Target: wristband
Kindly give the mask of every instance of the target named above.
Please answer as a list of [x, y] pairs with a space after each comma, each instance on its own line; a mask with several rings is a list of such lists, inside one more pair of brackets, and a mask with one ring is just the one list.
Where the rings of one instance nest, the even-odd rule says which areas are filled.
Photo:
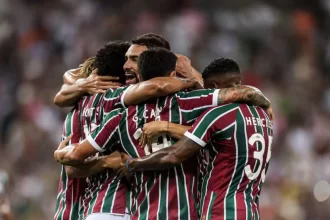
[[133, 173], [133, 172], [129, 166], [129, 162], [134, 158], [130, 157], [131, 158], [127, 159], [126, 163], [126, 167], [129, 172]]

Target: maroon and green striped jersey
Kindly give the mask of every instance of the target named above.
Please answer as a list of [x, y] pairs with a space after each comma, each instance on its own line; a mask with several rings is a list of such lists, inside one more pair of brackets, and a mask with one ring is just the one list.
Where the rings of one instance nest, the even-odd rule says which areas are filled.
[[[61, 171], [61, 177], [59, 183], [57, 199], [54, 220], [74, 220], [79, 219], [80, 214], [79, 214], [82, 197], [84, 195], [85, 191], [87, 185], [85, 179], [73, 178], [69, 178], [66, 174], [65, 168], [66, 167], [62, 166]], [[80, 122], [81, 111], [82, 107], [81, 103], [71, 110], [66, 117], [63, 127], [62, 140], [69, 136], [73, 134], [71, 139], [67, 145], [78, 143], [81, 139], [82, 128]]]
[[[139, 146], [139, 138], [144, 124], [156, 120], [169, 121], [177, 124], [190, 125], [209, 107], [218, 105], [218, 90], [198, 90], [191, 92], [180, 92], [171, 96], [158, 98], [137, 106], [130, 106], [122, 111], [111, 112], [102, 123], [87, 139], [100, 152], [106, 151], [110, 147], [120, 141], [125, 152], [135, 158], [144, 156], [149, 153]], [[184, 220], [191, 219], [198, 219], [193, 196], [196, 192], [195, 176], [197, 171], [197, 163], [196, 158], [192, 158], [185, 163], [162, 172], [139, 172], [135, 173], [130, 196], [131, 212], [133, 220], [137, 219], [141, 220], [146, 219], [180, 219]], [[153, 146], [155, 146], [159, 149], [169, 146], [175, 141], [164, 135], [154, 140]]]
[[259, 197], [261, 188], [265, 178], [271, 156], [271, 149], [273, 130], [269, 115], [266, 111], [259, 107], [250, 106], [243, 104], [229, 104], [222, 106], [211, 108], [201, 115], [190, 130], [185, 133], [185, 136], [202, 146], [200, 156], [200, 173], [203, 177], [199, 179], [198, 189], [200, 193], [198, 205], [199, 213], [202, 219], [223, 219], [227, 220], [242, 219], [259, 219]]
[[[121, 215], [125, 215], [126, 201], [126, 187], [118, 177], [110, 170], [106, 170], [87, 178], [88, 186], [83, 200], [82, 211], [84, 217], [92, 213], [109, 213]], [[80, 101], [88, 103], [83, 110], [82, 121], [84, 129], [84, 138], [94, 130], [98, 126], [99, 126], [104, 116], [108, 114], [111, 111], [117, 108], [122, 108], [121, 100], [121, 96], [128, 87], [121, 87], [115, 90], [109, 88], [105, 94], [97, 94], [86, 98]], [[110, 155], [116, 148], [109, 148], [108, 150], [97, 154], [96, 156]]]

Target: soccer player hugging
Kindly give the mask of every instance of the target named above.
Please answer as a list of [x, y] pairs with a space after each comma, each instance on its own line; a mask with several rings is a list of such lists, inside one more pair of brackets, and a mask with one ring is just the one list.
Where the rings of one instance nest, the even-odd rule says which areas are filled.
[[[84, 212], [83, 216], [88, 220], [97, 219], [199, 219], [231, 219], [235, 216], [246, 219], [253, 219], [259, 215], [258, 205], [260, 190], [264, 181], [270, 158], [272, 137], [271, 116], [267, 111], [271, 104], [257, 88], [241, 85], [241, 74], [236, 61], [223, 58], [212, 61], [205, 69], [202, 75], [206, 89], [197, 89], [200, 85], [196, 72], [189, 75], [189, 81], [176, 78], [177, 56], [169, 50], [169, 43], [158, 35], [142, 35], [133, 41], [126, 53], [126, 62], [124, 66], [127, 81], [135, 83], [138, 79], [139, 83], [114, 89], [97, 99], [93, 97], [87, 101], [91, 106], [100, 100], [111, 104], [100, 104], [98, 113], [93, 120], [84, 117], [82, 121], [88, 125], [94, 120], [96, 125], [86, 133], [86, 139], [78, 143], [71, 144], [69, 149], [64, 147], [69, 142], [70, 137], [64, 140], [54, 154], [55, 159], [62, 164], [74, 168], [73, 172], [78, 172], [80, 168], [86, 172], [84, 176], [95, 183], [89, 191], [88, 199], [85, 199]], [[113, 209], [119, 196], [117, 188], [125, 186], [125, 203], [117, 214]], [[126, 182], [118, 177], [132, 177], [129, 185], [121, 184]], [[87, 159], [96, 153], [100, 154], [97, 159]], [[108, 170], [116, 170], [118, 174]], [[92, 179], [96, 172], [98, 176]], [[130, 215], [125, 215], [125, 209]], [[185, 93], [186, 89], [193, 90]]]

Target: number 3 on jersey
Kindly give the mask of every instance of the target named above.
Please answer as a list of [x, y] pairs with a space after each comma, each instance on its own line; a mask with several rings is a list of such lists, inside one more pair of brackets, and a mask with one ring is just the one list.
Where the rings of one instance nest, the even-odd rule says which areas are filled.
[[[254, 159], [259, 160], [260, 164], [260, 165], [256, 171], [254, 173], [252, 170], [250, 165], [246, 165], [244, 169], [247, 176], [251, 181], [256, 179], [260, 174], [263, 162], [264, 155], [265, 151], [265, 141], [264, 137], [260, 134], [259, 133], [255, 133], [249, 138], [249, 142], [248, 140], [249, 145], [253, 145], [257, 143], [255, 142], [259, 142], [261, 145], [261, 150], [259, 151], [254, 151], [253, 155]], [[272, 136], [269, 136], [268, 150], [267, 154], [266, 163], [268, 163], [271, 157], [271, 146], [273, 138]], [[266, 172], [266, 164], [264, 168], [262, 171], [261, 175], [262, 182], [266, 181], [265, 180]]]

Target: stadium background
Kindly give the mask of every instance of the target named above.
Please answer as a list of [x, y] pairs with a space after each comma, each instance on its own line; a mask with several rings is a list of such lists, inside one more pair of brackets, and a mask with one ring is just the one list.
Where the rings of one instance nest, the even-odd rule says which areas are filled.
[[[134, 0], [120, 1], [100, 0], [96, 1], [88, 0], [0, 0], [0, 135], [0, 169], [9, 173], [10, 181], [6, 190], [10, 196], [12, 208], [18, 220], [43, 220], [52, 218], [54, 210], [60, 166], [53, 161], [53, 152], [59, 143], [61, 128], [67, 109], [60, 109], [53, 104], [53, 98], [62, 83], [62, 76], [65, 70], [75, 67], [84, 59], [94, 54], [106, 41], [114, 39], [124, 39], [128, 40], [137, 35], [148, 32], [162, 33], [169, 40], [174, 51], [188, 56], [196, 68], [201, 71], [206, 64], [216, 57], [225, 56], [237, 59], [244, 73], [245, 84], [257, 86], [271, 99], [276, 117], [274, 139], [271, 164], [261, 196], [261, 215], [263, 220], [284, 219], [312, 219], [317, 220], [330, 219], [329, 198], [324, 202], [318, 202], [314, 195], [314, 185], [321, 180], [330, 181], [330, 73], [330, 22], [330, 0], [269, 0], [265, 1], [247, 0], [232, 0], [228, 1], [210, 0]], [[321, 195], [328, 195], [327, 187], [321, 187]]]

